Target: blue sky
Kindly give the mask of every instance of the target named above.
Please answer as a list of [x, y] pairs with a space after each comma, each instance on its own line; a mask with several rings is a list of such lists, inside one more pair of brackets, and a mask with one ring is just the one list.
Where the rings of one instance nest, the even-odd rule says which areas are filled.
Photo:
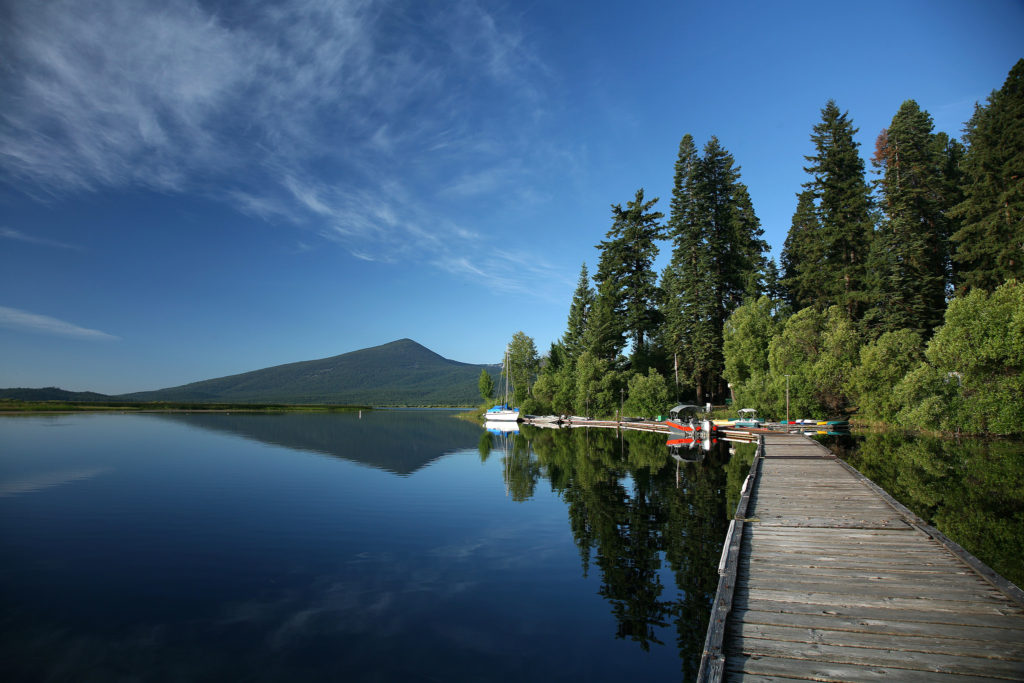
[[701, 146], [714, 134], [738, 161], [774, 256], [780, 251], [799, 192], [812, 127], [829, 97], [853, 118], [864, 159], [904, 99], [915, 99], [953, 136], [1024, 53], [1024, 2], [549, 2], [302, 0], [274, 2], [9, 0], [0, 32], [0, 342], [0, 386], [50, 386], [115, 393], [150, 389], [346, 352], [409, 336], [450, 359], [497, 363], [511, 334], [522, 329], [544, 350], [562, 331], [581, 262], [596, 264], [596, 245], [610, 227], [610, 203], [626, 203], [641, 186], [667, 212], [679, 139], [690, 132]]

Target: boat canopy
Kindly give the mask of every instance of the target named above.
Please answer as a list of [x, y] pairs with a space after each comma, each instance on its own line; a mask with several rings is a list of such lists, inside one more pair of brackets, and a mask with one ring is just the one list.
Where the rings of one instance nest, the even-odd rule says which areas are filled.
[[739, 409], [738, 412], [744, 414], [748, 414], [753, 415], [757, 413], [756, 409], [745, 408], [743, 409]]
[[679, 404], [671, 409], [669, 412], [670, 418], [677, 418], [681, 415], [694, 413], [704, 410], [701, 406], [690, 404]]

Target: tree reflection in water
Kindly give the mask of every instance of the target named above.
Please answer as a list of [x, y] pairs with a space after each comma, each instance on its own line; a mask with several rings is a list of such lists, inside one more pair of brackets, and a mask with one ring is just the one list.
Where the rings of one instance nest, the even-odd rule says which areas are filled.
[[[755, 450], [753, 445], [718, 444], [698, 462], [681, 462], [670, 457], [664, 434], [598, 429], [544, 430], [523, 426], [520, 434], [495, 436], [502, 444], [507, 491], [516, 502], [529, 499], [543, 476], [567, 504], [570, 528], [579, 551], [584, 577], [596, 567], [601, 577], [600, 595], [608, 601], [616, 621], [616, 637], [635, 641], [644, 651], [663, 644], [673, 626], [684, 679], [693, 677], [698, 669], [712, 601], [718, 584], [717, 565], [727, 526]], [[663, 584], [671, 574], [676, 587]]]
[[1024, 443], [1019, 441], [967, 439], [962, 440], [909, 435], [898, 432], [874, 432], [857, 436], [820, 438], [823, 443], [919, 516], [983, 561], [1000, 574], [1018, 585], [1024, 585]]

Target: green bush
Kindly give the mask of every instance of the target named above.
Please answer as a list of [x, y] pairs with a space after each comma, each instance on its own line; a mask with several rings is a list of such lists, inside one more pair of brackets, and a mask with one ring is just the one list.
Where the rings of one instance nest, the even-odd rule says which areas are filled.
[[972, 433], [1012, 434], [1024, 432], [1024, 321], [1024, 286], [1014, 280], [1010, 280], [990, 294], [978, 288], [949, 303], [942, 325], [929, 343], [925, 352], [926, 362], [905, 377], [898, 387], [894, 398], [900, 407], [898, 423], [906, 427], [931, 428], [920, 419], [941, 414], [943, 426], [934, 429]]
[[909, 371], [920, 363], [923, 357], [923, 346], [920, 336], [912, 330], [904, 329], [885, 333], [873, 342], [865, 345], [860, 351], [860, 364], [853, 370], [851, 390], [860, 415], [872, 419], [890, 421], [901, 408], [894, 398], [894, 389]]
[[663, 376], [651, 367], [647, 375], [637, 374], [631, 377], [628, 382], [628, 396], [623, 408], [625, 414], [632, 416], [651, 418], [665, 413], [669, 403], [669, 391]]

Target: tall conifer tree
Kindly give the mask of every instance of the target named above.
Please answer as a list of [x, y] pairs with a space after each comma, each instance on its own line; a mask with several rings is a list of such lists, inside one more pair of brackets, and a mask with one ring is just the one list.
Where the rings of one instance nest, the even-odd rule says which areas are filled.
[[586, 263], [582, 264], [577, 286], [570, 308], [567, 324], [567, 329], [562, 339], [562, 346], [566, 356], [570, 363], [574, 363], [576, 359], [585, 349], [588, 321], [595, 298], [595, 292], [591, 286]]
[[818, 303], [821, 294], [820, 281], [824, 258], [822, 246], [821, 225], [818, 219], [813, 190], [806, 189], [798, 195], [797, 207], [792, 219], [791, 226], [784, 244], [781, 256], [782, 268], [782, 284], [787, 302], [795, 311]]
[[857, 133], [847, 112], [841, 112], [833, 99], [821, 110], [822, 120], [813, 127], [811, 139], [815, 147], [815, 154], [804, 158], [811, 164], [805, 170], [812, 178], [803, 186], [813, 194], [817, 219], [820, 226], [817, 246], [796, 254], [820, 258], [820, 263], [811, 265], [796, 263], [792, 265], [798, 273], [813, 273], [816, 281], [814, 303], [822, 308], [835, 304], [840, 305], [852, 319], [860, 319], [868, 299], [865, 264], [873, 231], [871, 216], [870, 190], [864, 176], [864, 164], [853, 136]]
[[659, 297], [653, 263], [659, 251], [656, 242], [663, 236], [664, 228], [659, 222], [664, 214], [652, 210], [658, 199], [646, 200], [641, 188], [625, 208], [618, 204], [612, 205], [613, 224], [606, 236], [607, 240], [597, 245], [601, 252], [596, 280], [599, 286], [599, 297], [609, 297], [605, 303], [610, 304], [616, 318], [621, 324], [621, 332], [631, 341], [634, 356], [645, 351], [647, 341], [660, 322], [657, 304]]
[[951, 236], [955, 247], [954, 256], [961, 288], [978, 287], [991, 291], [1010, 278], [1024, 279], [1024, 140], [1024, 58], [1014, 65], [1001, 89], [992, 93], [984, 106], [978, 106], [966, 127], [964, 139], [968, 146], [962, 165], [964, 175], [963, 198], [954, 211], [961, 222], [961, 228]]
[[880, 268], [884, 290], [877, 303], [881, 332], [909, 328], [927, 338], [942, 321], [949, 278], [948, 240], [951, 228], [947, 213], [952, 203], [946, 179], [947, 137], [934, 135], [931, 116], [911, 100], [907, 100], [893, 118], [890, 127], [879, 136], [873, 161], [882, 176], [879, 182], [885, 219], [880, 230], [882, 243]]
[[698, 287], [697, 276], [698, 272], [697, 259], [700, 248], [700, 236], [688, 229], [693, 208], [693, 188], [696, 166], [699, 162], [699, 156], [691, 134], [685, 134], [681, 141], [675, 166], [674, 183], [670, 205], [670, 216], [667, 223], [668, 237], [673, 241], [673, 250], [670, 262], [663, 273], [661, 282], [662, 296], [661, 307], [664, 323], [662, 329], [662, 344], [672, 360], [673, 384], [677, 398], [681, 384], [688, 384], [692, 374], [693, 360], [687, 353], [692, 345], [693, 326], [696, 313], [693, 309], [693, 303], [687, 295]]
[[725, 320], [746, 296], [758, 294], [763, 281], [764, 252], [767, 248], [746, 187], [739, 179], [739, 171], [731, 154], [713, 136], [705, 146], [702, 155], [698, 160], [690, 136], [685, 136], [680, 146], [670, 226], [674, 244], [673, 257], [662, 278], [667, 291], [664, 299], [665, 315], [674, 325], [670, 334], [685, 367], [688, 383], [693, 385], [698, 401], [710, 400], [723, 392], [722, 330]]
[[611, 363], [617, 361], [626, 344], [625, 330], [619, 310], [619, 289], [613, 280], [609, 279], [598, 284], [594, 302], [588, 314], [586, 332], [584, 336], [584, 352], [589, 352], [594, 358]]

